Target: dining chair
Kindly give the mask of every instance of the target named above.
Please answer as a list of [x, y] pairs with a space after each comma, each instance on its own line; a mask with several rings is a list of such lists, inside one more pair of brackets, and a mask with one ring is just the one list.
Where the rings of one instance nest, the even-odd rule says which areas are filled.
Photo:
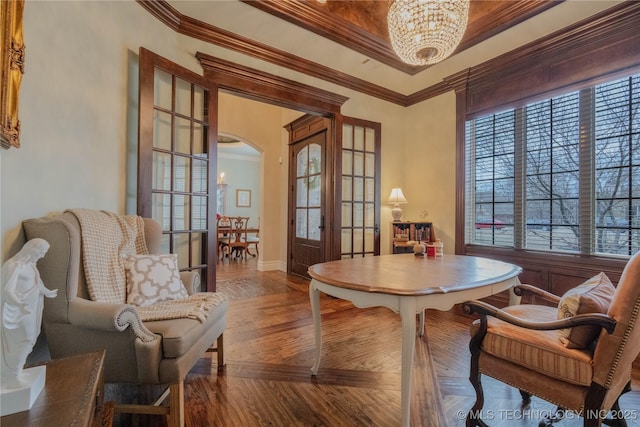
[[[247, 235], [246, 239], [247, 245], [247, 253], [252, 256], [258, 256], [259, 254], [259, 248], [258, 248], [260, 240], [260, 218], [258, 217], [257, 229], [258, 231], [254, 234], [256, 235]], [[249, 249], [252, 245], [255, 249], [255, 254], [252, 253]]]
[[486, 375], [518, 389], [526, 406], [533, 395], [558, 406], [557, 410], [541, 421], [539, 426], [550, 426], [563, 417], [566, 411], [571, 411], [583, 418], [584, 427], [600, 427], [603, 422], [609, 425], [626, 426], [618, 399], [624, 393], [630, 391], [632, 364], [640, 353], [640, 251], [627, 262], [616, 288], [602, 272], [560, 297], [530, 285], [518, 285], [514, 290], [517, 295], [532, 295], [553, 305], [527, 304], [514, 305], [499, 309], [481, 301], [470, 301], [463, 305], [466, 312], [479, 314], [479, 319], [472, 324], [470, 345], [471, 357], [470, 380], [476, 392], [476, 401], [467, 416], [466, 426], [488, 426], [481, 418], [484, 399], [481, 376]]
[[232, 220], [231, 217], [225, 216], [221, 216], [217, 218], [217, 236], [218, 256], [220, 260], [224, 260], [226, 254], [230, 254], [229, 247], [231, 228], [231, 224]]
[[231, 259], [245, 259], [245, 255], [247, 251], [248, 244], [247, 239], [247, 230], [249, 217], [241, 217], [239, 216], [230, 218], [231, 222], [231, 231], [229, 237], [228, 245], [229, 255]]

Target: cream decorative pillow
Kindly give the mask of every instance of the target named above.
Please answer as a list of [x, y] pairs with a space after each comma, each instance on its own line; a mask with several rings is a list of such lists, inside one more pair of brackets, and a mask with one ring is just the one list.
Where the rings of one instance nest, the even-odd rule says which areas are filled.
[[[579, 314], [596, 313], [607, 313], [615, 291], [615, 288], [605, 273], [602, 272], [597, 275], [589, 279], [582, 284], [566, 292], [563, 296], [558, 306], [558, 319], [562, 319], [572, 317]], [[560, 330], [560, 341], [568, 348], [588, 348], [591, 344], [599, 335], [602, 328], [595, 326], [583, 326]]]
[[186, 289], [180, 278], [177, 263], [177, 254], [163, 254], [161, 255], [130, 255], [125, 260], [125, 269], [127, 285], [127, 303], [139, 306], [147, 306], [156, 302], [184, 298], [188, 296]]

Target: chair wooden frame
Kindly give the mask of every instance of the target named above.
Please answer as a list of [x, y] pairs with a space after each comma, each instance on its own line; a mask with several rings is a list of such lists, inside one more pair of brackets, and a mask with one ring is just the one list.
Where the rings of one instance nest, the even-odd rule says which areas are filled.
[[222, 260], [228, 255], [229, 259], [246, 259], [245, 254], [250, 254], [247, 247], [253, 243], [247, 239], [249, 217], [235, 216], [237, 217], [223, 216], [217, 219], [218, 247], [219, 255], [219, 259]]
[[[488, 426], [480, 417], [484, 403], [484, 395], [481, 379], [480, 356], [482, 352], [482, 344], [488, 330], [488, 317], [493, 317], [513, 325], [523, 328], [523, 334], [528, 330], [556, 330], [586, 325], [595, 325], [601, 327], [608, 334], [613, 334], [617, 324], [616, 320], [604, 314], [582, 314], [569, 318], [553, 321], [542, 322], [519, 318], [484, 302], [475, 300], [464, 303], [463, 308], [468, 314], [475, 313], [479, 316], [479, 329], [471, 339], [469, 347], [471, 354], [470, 380], [476, 392], [476, 401], [467, 416], [466, 427]], [[609, 388], [593, 380], [586, 392], [581, 414], [592, 414], [592, 416], [584, 416], [584, 427], [600, 427], [602, 423], [615, 426], [627, 426], [626, 421], [622, 419], [603, 419], [603, 405]], [[541, 299], [552, 304], [557, 304], [561, 298], [531, 285], [518, 285], [513, 289], [517, 296], [529, 295]], [[566, 409], [559, 404], [556, 412], [540, 422], [540, 426], [549, 426], [563, 418]], [[630, 380], [620, 392], [611, 409], [620, 413], [619, 400], [620, 396], [630, 390]], [[524, 403], [528, 404], [533, 393], [526, 390], [519, 389]], [[640, 307], [640, 302], [636, 302], [636, 308]], [[538, 395], [544, 400], [545, 395]], [[518, 384], [510, 384], [516, 388]], [[485, 372], [485, 375], [494, 376]], [[573, 411], [577, 408], [568, 408]]]
[[249, 244], [247, 240], [247, 232], [249, 217], [239, 217], [241, 216], [231, 218], [231, 225], [232, 230], [230, 235], [229, 248], [230, 258], [236, 258], [245, 259], [248, 252], [247, 248]]
[[[216, 229], [217, 235], [217, 240], [218, 256], [219, 260], [224, 260], [225, 254], [227, 252], [229, 252], [229, 244], [230, 238], [229, 234], [231, 229], [231, 223], [232, 217], [225, 216], [221, 216], [217, 218], [217, 225]], [[226, 230], [223, 233], [222, 230]]]

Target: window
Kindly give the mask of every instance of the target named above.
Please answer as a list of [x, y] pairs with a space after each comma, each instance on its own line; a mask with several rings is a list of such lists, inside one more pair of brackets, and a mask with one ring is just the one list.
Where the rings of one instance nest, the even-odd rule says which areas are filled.
[[481, 116], [466, 122], [466, 179], [465, 244], [596, 255], [613, 255], [628, 256], [640, 250], [640, 74], [497, 113]]

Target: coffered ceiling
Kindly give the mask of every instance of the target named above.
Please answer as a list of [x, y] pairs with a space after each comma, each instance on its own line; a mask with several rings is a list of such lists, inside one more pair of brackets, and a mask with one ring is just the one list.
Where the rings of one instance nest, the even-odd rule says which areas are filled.
[[[306, 1], [284, 0], [241, 0], [246, 4], [257, 8], [350, 48], [380, 62], [410, 74], [414, 74], [425, 68], [408, 65], [400, 61], [393, 51], [389, 39], [387, 27], [387, 12], [390, 1], [386, 0], [365, 1], [331, 0], [321, 2], [314, 0]], [[561, 3], [565, 0], [530, 0], [524, 1], [502, 0], [472, 0], [470, 4], [469, 18], [465, 35], [456, 52], [462, 51], [531, 17]]]
[[402, 105], [408, 105], [449, 90], [443, 79], [467, 68], [528, 44], [592, 16], [621, 2], [616, 0], [471, 0], [470, 15], [465, 36], [454, 54], [440, 63], [427, 67], [413, 67], [402, 63], [391, 49], [386, 24], [387, 0], [364, 1], [328, 0], [324, 3], [316, 0], [227, 0], [219, 1], [183, 0], [138, 0], [139, 4], [178, 33], [203, 41], [200, 52], [313, 86], [320, 84], [326, 89], [350, 96], [344, 88]]

